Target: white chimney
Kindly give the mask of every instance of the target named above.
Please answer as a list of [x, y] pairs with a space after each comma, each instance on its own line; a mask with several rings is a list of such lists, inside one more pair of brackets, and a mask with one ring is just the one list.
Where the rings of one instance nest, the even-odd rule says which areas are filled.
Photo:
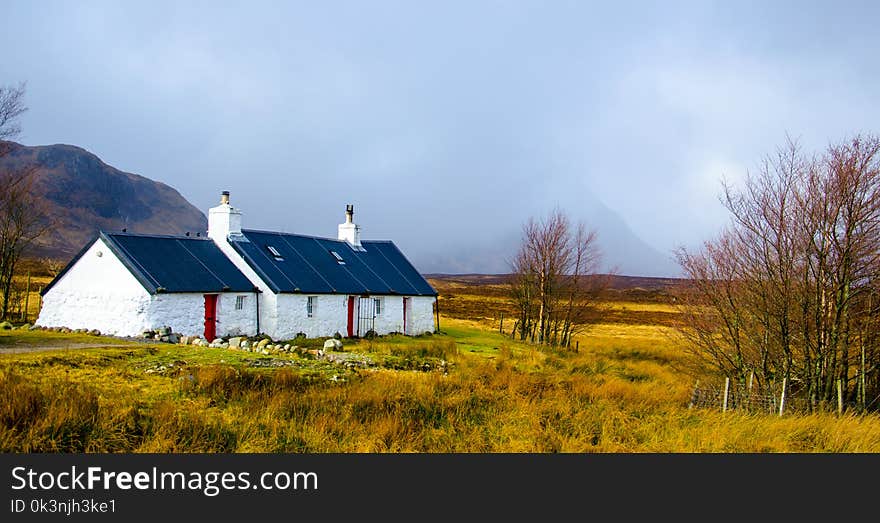
[[357, 250], [361, 250], [362, 248], [359, 235], [360, 235], [360, 227], [353, 222], [353, 205], [346, 205], [346, 222], [338, 225], [338, 239], [348, 242], [351, 246]]
[[220, 205], [209, 209], [208, 218], [208, 237], [214, 239], [221, 239], [225, 240], [231, 235], [241, 235], [241, 226], [242, 214], [240, 210], [236, 209], [229, 204], [229, 191], [223, 191], [221, 195], [221, 200]]

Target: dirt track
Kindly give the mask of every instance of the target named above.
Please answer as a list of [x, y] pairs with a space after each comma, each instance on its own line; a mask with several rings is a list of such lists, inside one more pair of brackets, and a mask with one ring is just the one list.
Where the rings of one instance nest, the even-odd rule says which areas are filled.
[[71, 350], [119, 346], [122, 344], [106, 343], [68, 343], [60, 342], [55, 344], [49, 343], [36, 344], [22, 343], [17, 343], [6, 345], [0, 345], [0, 354], [14, 354], [43, 351]]

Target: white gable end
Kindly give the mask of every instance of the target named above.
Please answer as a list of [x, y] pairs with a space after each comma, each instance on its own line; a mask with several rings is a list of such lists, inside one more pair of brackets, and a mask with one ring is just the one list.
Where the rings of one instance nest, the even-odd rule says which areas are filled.
[[130, 335], [150, 327], [148, 318], [150, 295], [100, 237], [48, 291], [43, 298], [42, 308], [36, 324], [41, 326], [98, 329], [107, 334]]

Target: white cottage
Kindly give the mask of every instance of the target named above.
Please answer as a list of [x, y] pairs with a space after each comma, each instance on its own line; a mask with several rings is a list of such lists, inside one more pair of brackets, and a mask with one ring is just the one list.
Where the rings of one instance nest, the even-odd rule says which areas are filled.
[[229, 204], [229, 192], [223, 192], [220, 205], [209, 210], [208, 237], [184, 237], [102, 232], [94, 241], [87, 245], [43, 291], [43, 305], [36, 325], [96, 329], [115, 335], [133, 335], [165, 325], [185, 335], [200, 335], [212, 340], [216, 336], [265, 333], [276, 339], [290, 339], [301, 333], [309, 337], [340, 335], [359, 336], [397, 332], [412, 335], [435, 331], [436, 292], [391, 241], [360, 241], [360, 227], [353, 222], [353, 207], [349, 205], [337, 239], [242, 229], [242, 212]]

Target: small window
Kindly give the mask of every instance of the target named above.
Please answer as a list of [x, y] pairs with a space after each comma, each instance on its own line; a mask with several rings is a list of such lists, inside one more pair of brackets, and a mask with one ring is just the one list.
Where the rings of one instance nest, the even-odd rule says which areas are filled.
[[311, 318], [315, 314], [317, 302], [317, 296], [307, 296], [307, 316]]
[[382, 309], [382, 300], [379, 298], [374, 298], [374, 314], [377, 316], [381, 315]]
[[236, 310], [243, 310], [246, 296], [236, 296], [235, 309]]
[[345, 265], [345, 261], [344, 260], [338, 252], [334, 251], [330, 251], [330, 252], [334, 257], [336, 259], [337, 263], [341, 265]]
[[267, 245], [266, 247], [267, 249], [272, 255], [276, 261], [283, 261], [284, 259], [280, 253], [275, 247], [271, 245]]

